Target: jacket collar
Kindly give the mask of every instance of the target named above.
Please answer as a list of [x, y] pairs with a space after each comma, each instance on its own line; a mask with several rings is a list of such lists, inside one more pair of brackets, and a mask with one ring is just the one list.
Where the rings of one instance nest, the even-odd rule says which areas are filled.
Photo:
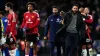
[[[72, 14], [73, 12], [74, 11], [70, 10], [69, 13]], [[80, 14], [80, 12], [78, 10], [76, 14]]]

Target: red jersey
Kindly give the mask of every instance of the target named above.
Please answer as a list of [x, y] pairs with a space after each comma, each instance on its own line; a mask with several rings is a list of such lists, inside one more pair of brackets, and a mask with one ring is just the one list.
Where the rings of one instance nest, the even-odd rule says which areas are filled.
[[92, 26], [88, 25], [93, 23], [93, 19], [92, 15], [88, 15], [87, 19], [85, 21], [87, 24], [88, 29], [87, 30], [87, 35], [90, 40], [92, 40], [90, 33], [91, 33], [91, 27]]
[[8, 14], [7, 19], [8, 19], [6, 31], [6, 34], [9, 34], [10, 32], [14, 35], [17, 35], [17, 31], [16, 27], [17, 23], [17, 15], [13, 12], [12, 14]]
[[93, 23], [93, 17], [92, 16], [88, 14], [86, 19], [83, 19], [86, 24], [86, 32], [89, 39], [92, 40], [91, 36], [90, 35], [91, 31], [91, 27], [92, 26], [88, 25]]
[[25, 28], [23, 27], [28, 28], [30, 28], [32, 30], [28, 33], [31, 34], [33, 33], [34, 35], [34, 33], [37, 34], [38, 34], [38, 27], [40, 22], [40, 18], [38, 13], [37, 12], [29, 13], [31, 12], [26, 12], [25, 14], [24, 12], [24, 17], [23, 22], [21, 26], [21, 28]]
[[87, 19], [83, 19], [84, 21], [85, 22], [89, 24], [93, 23], [93, 17], [90, 15], [86, 15], [88, 16]]

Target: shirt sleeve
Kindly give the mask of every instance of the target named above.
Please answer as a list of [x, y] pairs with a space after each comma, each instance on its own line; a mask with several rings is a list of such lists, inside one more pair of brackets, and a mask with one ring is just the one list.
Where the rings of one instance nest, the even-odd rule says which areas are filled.
[[64, 20], [63, 18], [64, 22], [64, 25], [68, 24], [67, 23], [67, 18], [68, 14], [67, 12], [64, 16]]
[[87, 18], [89, 19], [85, 19], [85, 22], [88, 23], [92, 23], [93, 22], [93, 18], [90, 14]]
[[45, 24], [45, 27], [44, 36], [47, 36], [49, 28], [50, 28], [50, 23], [49, 18], [48, 18]]
[[10, 27], [11, 31], [11, 32], [16, 28], [17, 22], [17, 15], [13, 14], [12, 13], [11, 25], [11, 29]]

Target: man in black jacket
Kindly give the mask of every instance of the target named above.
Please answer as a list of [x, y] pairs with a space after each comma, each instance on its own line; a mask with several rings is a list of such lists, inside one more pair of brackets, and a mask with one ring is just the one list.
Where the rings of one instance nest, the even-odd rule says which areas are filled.
[[[64, 26], [57, 32], [57, 36], [63, 36], [65, 37], [65, 54], [66, 52], [65, 56], [76, 56], [77, 55], [77, 51], [78, 49], [77, 48], [81, 38], [84, 37], [85, 31], [84, 33], [85, 29], [85, 25], [82, 19], [82, 15], [78, 12], [78, 5], [73, 5], [72, 10], [66, 13], [64, 17]], [[65, 35], [66, 36], [64, 36], [64, 35]]]

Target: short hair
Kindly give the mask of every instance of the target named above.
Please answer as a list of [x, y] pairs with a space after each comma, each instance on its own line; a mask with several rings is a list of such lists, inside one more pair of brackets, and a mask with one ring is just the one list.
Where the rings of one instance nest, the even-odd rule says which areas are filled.
[[77, 4], [72, 5], [75, 6], [79, 7], [79, 5]]
[[79, 9], [79, 10], [81, 13], [85, 11], [83, 10], [86, 9], [82, 7], [80, 8]]
[[59, 7], [57, 6], [53, 6], [52, 9], [55, 8], [57, 8], [59, 11]]
[[90, 8], [88, 7], [84, 7], [87, 8], [90, 10]]
[[13, 4], [10, 2], [8, 2], [4, 5], [11, 8], [12, 10], [13, 8]]
[[65, 14], [65, 12], [64, 11], [60, 11], [60, 13]]
[[27, 5], [32, 5], [34, 9], [36, 9], [36, 5], [35, 2], [28, 2], [26, 6], [27, 7], [29, 6]]
[[4, 11], [0, 11], [0, 14], [4, 15]]

